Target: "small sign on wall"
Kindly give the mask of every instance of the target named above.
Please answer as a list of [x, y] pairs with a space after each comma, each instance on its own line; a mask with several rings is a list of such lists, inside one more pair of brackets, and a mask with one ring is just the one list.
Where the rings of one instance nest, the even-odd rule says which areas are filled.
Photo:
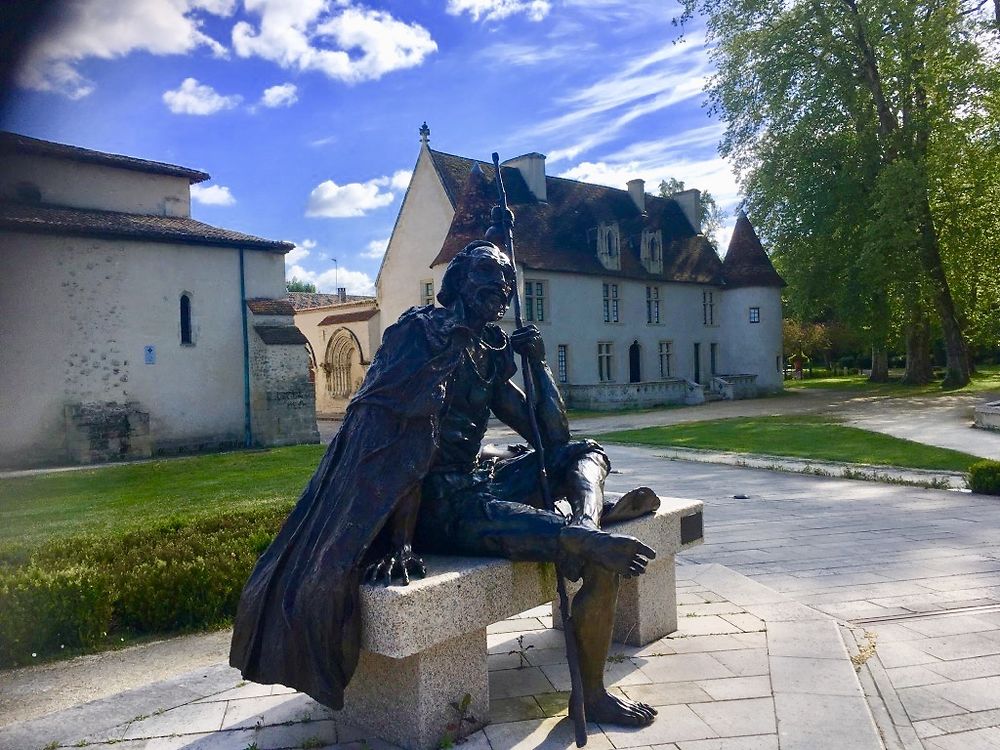
[[145, 364], [150, 365], [156, 364], [156, 350], [154, 345], [144, 345], [144, 360]]

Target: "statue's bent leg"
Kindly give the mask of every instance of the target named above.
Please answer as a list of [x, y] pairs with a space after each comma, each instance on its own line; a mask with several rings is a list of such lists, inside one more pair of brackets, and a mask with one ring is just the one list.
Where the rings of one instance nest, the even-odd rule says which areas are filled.
[[592, 563], [584, 568], [583, 584], [572, 603], [572, 618], [579, 656], [586, 714], [589, 721], [622, 725], [643, 726], [653, 722], [657, 712], [651, 706], [608, 693], [604, 683], [607, 656], [610, 648], [615, 614], [619, 576]]

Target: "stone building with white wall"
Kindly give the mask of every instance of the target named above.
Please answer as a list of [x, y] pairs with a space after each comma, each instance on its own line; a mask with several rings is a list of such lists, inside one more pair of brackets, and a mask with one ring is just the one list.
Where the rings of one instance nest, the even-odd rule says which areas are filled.
[[336, 294], [293, 292], [286, 296], [295, 310], [295, 324], [306, 337], [312, 358], [311, 377], [314, 382], [316, 411], [318, 416], [324, 418], [336, 418], [342, 416], [351, 397], [360, 385], [372, 356], [380, 341], [379, 313], [374, 296], [348, 295], [345, 288], [340, 288]]
[[[551, 366], [572, 407], [606, 409], [677, 402], [698, 403], [708, 398], [743, 398], [782, 388], [781, 290], [784, 286], [745, 215], [740, 217], [724, 261], [700, 230], [699, 190], [687, 190], [668, 199], [647, 194], [642, 180], [632, 180], [624, 190], [545, 175], [545, 156], [531, 152], [500, 165], [510, 204], [516, 215], [516, 257], [526, 320], [541, 328]], [[432, 150], [426, 125], [421, 130], [421, 150], [376, 282], [380, 332], [410, 306], [433, 303], [448, 262], [467, 242], [484, 237], [497, 196], [493, 164]], [[504, 325], [513, 326], [511, 314]]]
[[292, 245], [203, 224], [190, 217], [190, 185], [209, 179], [205, 173], [183, 167], [43, 141], [11, 133], [0, 133], [0, 301], [0, 465], [11, 467], [90, 462], [251, 445], [273, 445], [318, 441], [306, 339], [293, 325], [293, 309], [284, 298], [284, 255]]

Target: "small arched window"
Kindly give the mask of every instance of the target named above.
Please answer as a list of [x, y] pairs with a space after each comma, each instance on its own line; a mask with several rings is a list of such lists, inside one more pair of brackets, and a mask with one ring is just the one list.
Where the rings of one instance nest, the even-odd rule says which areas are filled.
[[609, 228], [606, 236], [607, 254], [610, 257], [614, 257], [616, 253], [616, 239], [615, 234], [613, 230]]
[[187, 293], [183, 293], [180, 297], [180, 334], [181, 344], [193, 345], [192, 331], [191, 308], [191, 296]]
[[652, 263], [658, 263], [660, 252], [657, 237], [651, 236], [649, 242], [649, 258]]

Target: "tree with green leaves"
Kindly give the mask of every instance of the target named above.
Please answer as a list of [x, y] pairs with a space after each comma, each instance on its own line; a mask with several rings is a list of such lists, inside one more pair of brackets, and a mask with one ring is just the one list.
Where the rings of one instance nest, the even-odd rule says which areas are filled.
[[[712, 243], [716, 245], [715, 233], [722, 227], [725, 215], [709, 191], [700, 191], [699, 204], [702, 222], [701, 230]], [[686, 190], [685, 183], [675, 178], [671, 177], [660, 182], [658, 189], [660, 197], [668, 198]]]
[[297, 292], [316, 293], [318, 289], [314, 283], [298, 279], [297, 277], [292, 277], [291, 279], [286, 281], [286, 291], [291, 292]]
[[[976, 152], [994, 148], [1000, 88], [1000, 25], [986, 15], [983, 0], [683, 0], [682, 23], [703, 14], [717, 72], [708, 84], [709, 102], [727, 126], [720, 150], [735, 162], [755, 225], [776, 249], [775, 261], [788, 281], [792, 312], [802, 318], [843, 320], [864, 333], [873, 350], [873, 378], [887, 374], [882, 364], [889, 341], [905, 339], [914, 380], [926, 378], [929, 368], [929, 336], [937, 329], [944, 342], [948, 387], [966, 384], [970, 370], [966, 337], [977, 305], [967, 279], [970, 242], [951, 230], [957, 203], [965, 207], [964, 218], [981, 223], [971, 232], [980, 243], [997, 236], [997, 218], [984, 215], [971, 192], [958, 190], [958, 183], [973, 181], [987, 193], [1000, 167], [972, 160]], [[977, 295], [989, 281], [973, 281]], [[918, 363], [918, 351], [927, 354], [927, 364]], [[979, 249], [996, 255], [996, 245]]]

